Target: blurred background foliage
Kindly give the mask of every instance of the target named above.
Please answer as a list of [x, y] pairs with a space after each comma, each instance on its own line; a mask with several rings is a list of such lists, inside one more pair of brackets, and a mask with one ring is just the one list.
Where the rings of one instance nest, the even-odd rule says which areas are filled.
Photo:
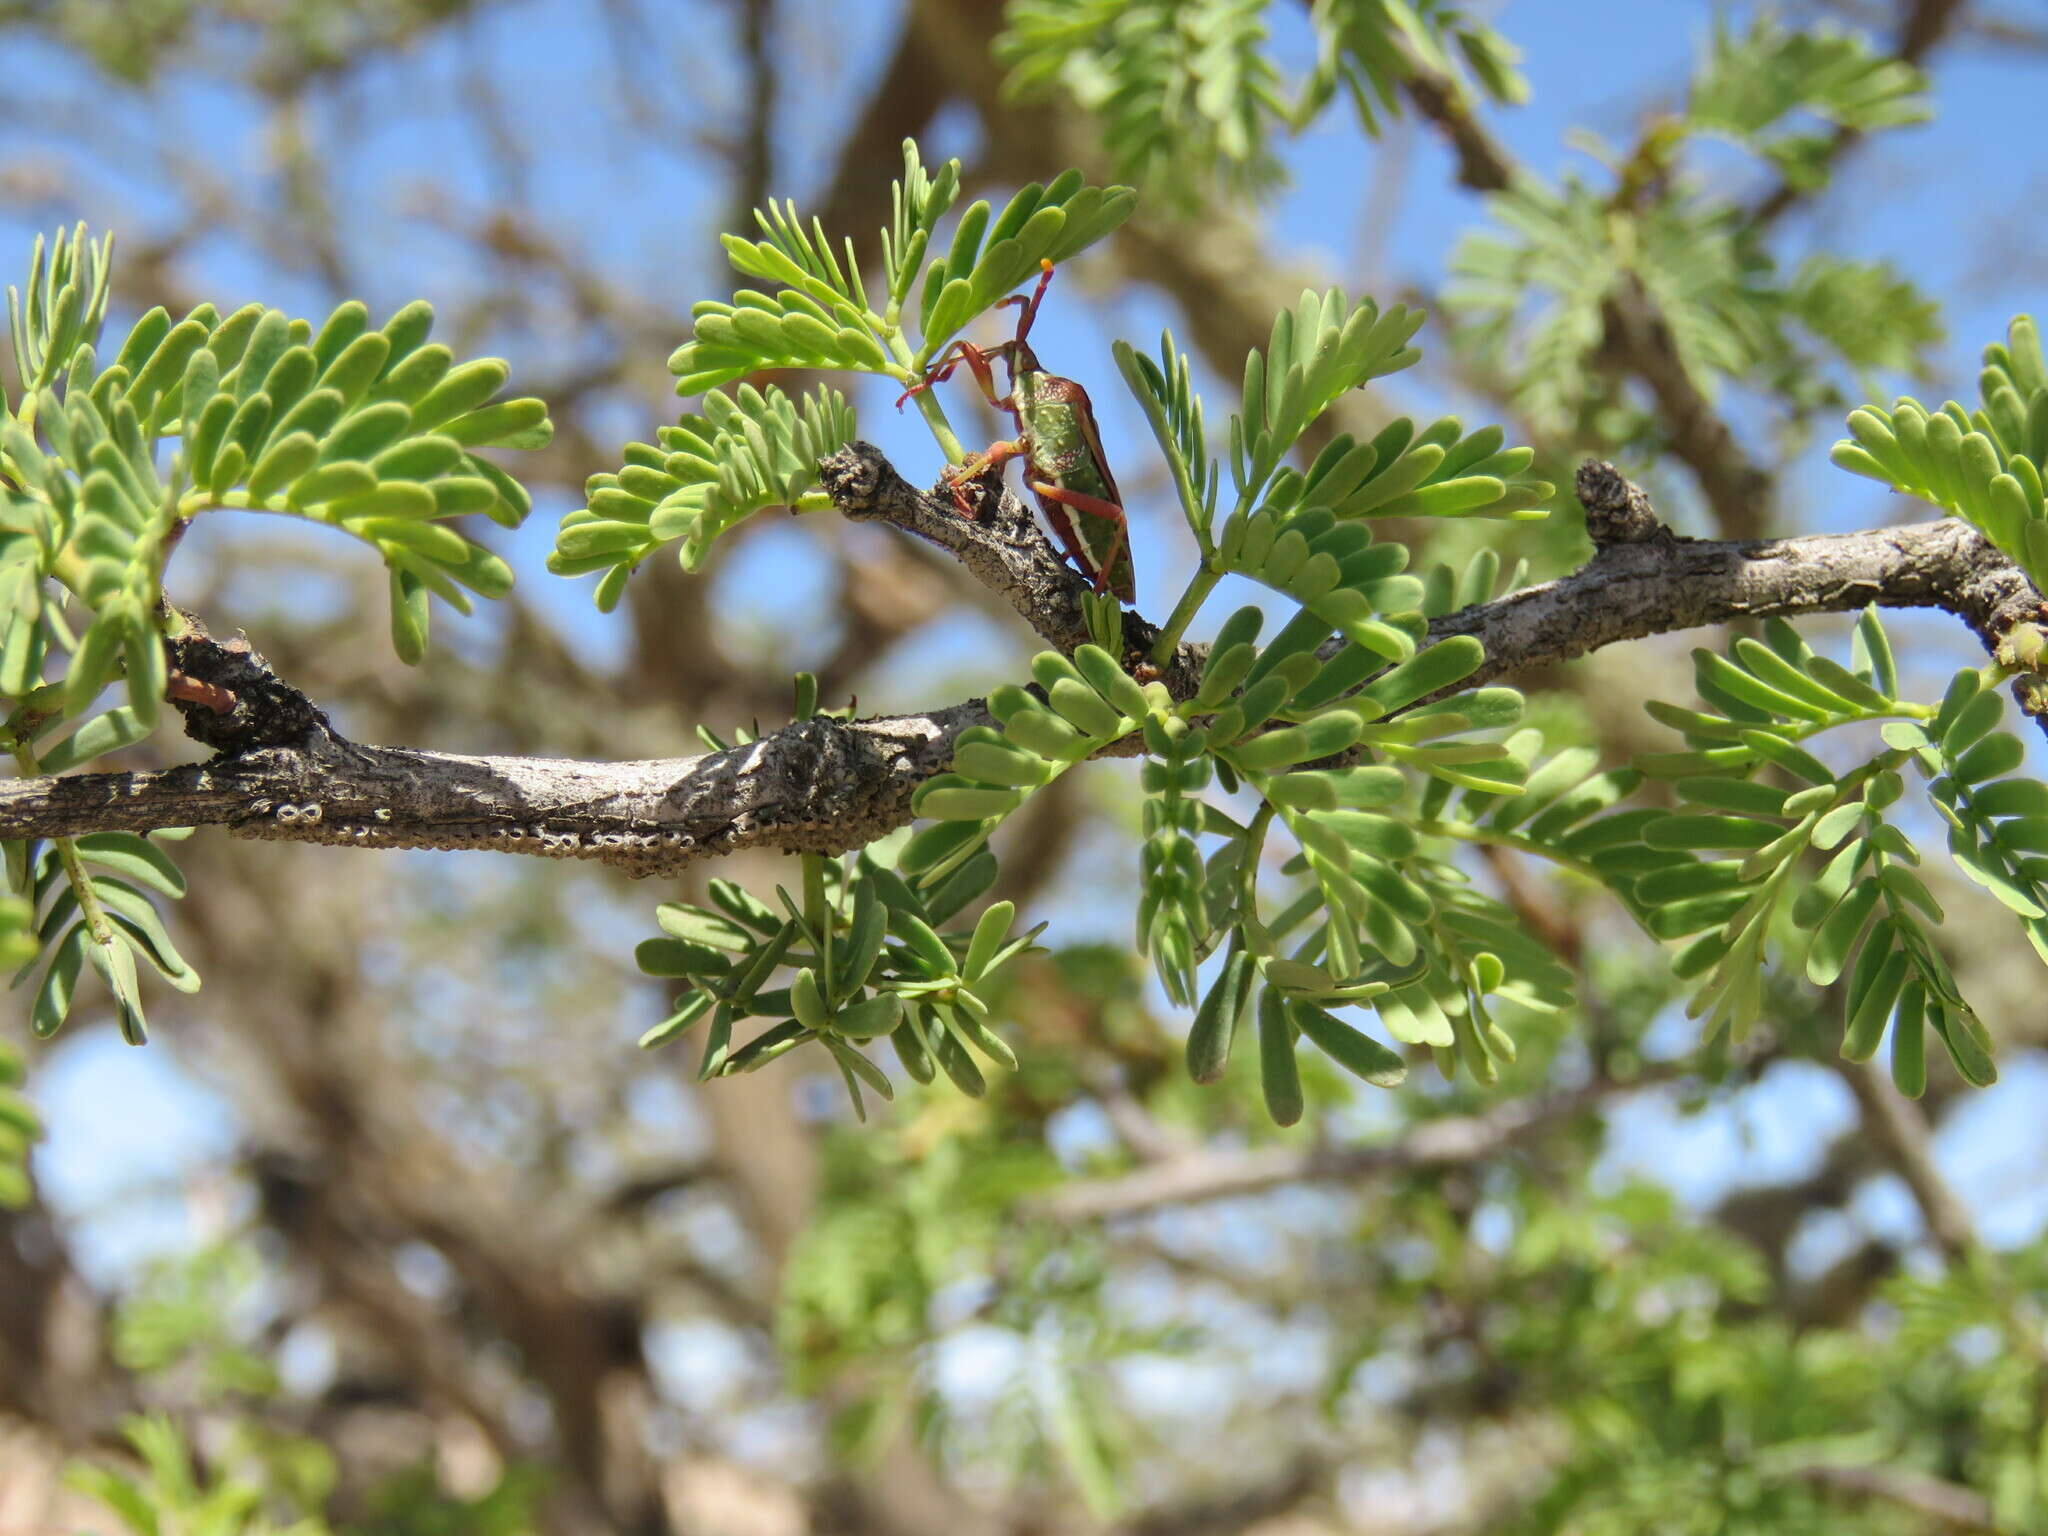
[[[1839, 1004], [1787, 980], [1745, 1047], [1699, 1050], [1662, 953], [1601, 895], [1502, 856], [1479, 872], [1577, 977], [1580, 1013], [1513, 1018], [1521, 1055], [1491, 1090], [1420, 1074], [1386, 1094], [1305, 1058], [1311, 1114], [1288, 1133], [1266, 1122], [1247, 1052], [1218, 1090], [1179, 1071], [1182, 1022], [1142, 977], [1126, 935], [1135, 783], [1112, 768], [1064, 779], [1008, 830], [1000, 889], [1060, 945], [1010, 968], [998, 1007], [1024, 1063], [980, 1100], [908, 1087], [864, 1128], [808, 1060], [699, 1088], [681, 1059], [634, 1050], [669, 998], [632, 967], [648, 889], [567, 865], [192, 840], [182, 934], [207, 991], [159, 1003], [159, 1046], [127, 1055], [104, 1018], [33, 1054], [12, 1029], [0, 1057], [0, 1532], [782, 1533], [2048, 1531], [2043, 1015], [2032, 960], [1974, 887], [1932, 868], [1955, 972], [1998, 1035], [2003, 1082], [1978, 1093], [1936, 1061], [1919, 1105], [1839, 1056]], [[655, 757], [786, 711], [791, 668], [814, 670], [826, 702], [915, 709], [1015, 674], [1029, 646], [985, 596], [921, 549], [852, 525], [751, 520], [702, 580], [652, 561], [611, 621], [541, 569], [553, 522], [624, 441], [674, 417], [665, 357], [724, 278], [716, 236], [771, 194], [796, 196], [832, 230], [875, 230], [908, 134], [989, 196], [1067, 165], [1140, 179], [1140, 213], [1065, 284], [1034, 340], [1102, 402], [1148, 593], [1186, 577], [1139, 415], [1113, 390], [1107, 336], [1179, 326], [1212, 394], [1309, 280], [1433, 308], [1422, 368], [1344, 403], [1340, 431], [1425, 407], [1498, 419], [1557, 471], [1587, 452], [1617, 458], [1688, 532], [1802, 531], [1926, 515], [1825, 469], [1821, 446], [1867, 383], [1969, 397], [1975, 351], [2048, 275], [2031, 217], [2048, 185], [2037, 112], [2048, 25], [2019, 0], [1814, 0], [1801, 4], [1175, 4], [970, 0], [15, 0], [0, 11], [0, 240], [81, 218], [121, 232], [114, 313], [253, 299], [303, 312], [432, 297], [452, 346], [503, 353], [559, 429], [521, 468], [543, 515], [496, 542], [521, 585], [410, 672], [360, 633], [384, 600], [376, 562], [257, 519], [206, 520], [181, 556], [181, 602], [252, 639], [356, 737], [460, 750]], [[1619, 760], [1654, 741], [1635, 701], [1690, 695], [1677, 637], [1524, 679], [1545, 732]], [[1434, 529], [1417, 562], [1462, 564], [1483, 540], [1549, 576], [1586, 549], [1570, 505], [1542, 525]], [[1959, 631], [1902, 621], [1902, 665], [1923, 696], [1970, 654]], [[910, 468], [931, 453], [864, 394], [864, 428]], [[1386, 29], [1407, 26], [1422, 75], [1385, 72]], [[788, 875], [752, 856], [722, 871], [761, 886]]]

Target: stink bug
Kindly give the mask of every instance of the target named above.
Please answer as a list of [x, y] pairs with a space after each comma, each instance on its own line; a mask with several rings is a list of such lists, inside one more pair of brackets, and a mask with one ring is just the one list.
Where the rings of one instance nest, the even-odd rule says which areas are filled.
[[[1022, 309], [1014, 338], [988, 349], [958, 339], [942, 351], [922, 379], [898, 400], [945, 380], [965, 361], [992, 405], [1011, 414], [1019, 427], [1016, 439], [998, 442], [945, 473], [957, 508], [968, 517], [976, 515], [966, 493], [966, 483], [1016, 457], [1026, 460], [1026, 481], [1069, 559], [1099, 593], [1109, 592], [1125, 603], [1135, 601], [1134, 577], [1121, 498], [1107, 465], [1088, 394], [1078, 382], [1044, 371], [1026, 340], [1055, 268], [1048, 259], [1032, 295], [1007, 298], [998, 307], [1016, 304]], [[997, 396], [991, 365], [998, 356], [1008, 365], [1011, 392]]]

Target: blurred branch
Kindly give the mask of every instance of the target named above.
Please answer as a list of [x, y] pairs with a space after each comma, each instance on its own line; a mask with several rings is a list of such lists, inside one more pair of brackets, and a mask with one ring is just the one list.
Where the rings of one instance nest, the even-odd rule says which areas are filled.
[[[1605, 300], [1603, 356], [1611, 368], [1640, 381], [1649, 390], [1671, 452], [1691, 470], [1724, 538], [1754, 538], [1765, 530], [1771, 476], [1747, 457], [1727, 424], [1693, 380], [1666, 322], [1642, 284], [1630, 274]], [[1435, 126], [1455, 155], [1461, 184], [1484, 195], [1505, 191], [1523, 174], [1515, 160], [1474, 115], [1466, 94], [1453, 82], [1412, 61], [1405, 88], [1421, 116]]]
[[1141, 1162], [1153, 1165], [1177, 1164], [1187, 1158], [1203, 1156], [1200, 1142], [1183, 1128], [1165, 1124], [1156, 1119], [1132, 1091], [1121, 1082], [1111, 1079], [1096, 1085], [1095, 1094], [1106, 1119], [1126, 1148]]
[[1085, 790], [1078, 778], [1062, 777], [1043, 788], [1021, 807], [1002, 853], [995, 898], [1013, 901], [1021, 908], [1027, 908], [1056, 884], [1074, 853], [1076, 836], [1086, 823], [1088, 812], [1084, 803]]
[[744, 96], [747, 106], [744, 133], [738, 147], [733, 228], [747, 229], [752, 211], [768, 202], [774, 178], [773, 136], [780, 93], [774, 34], [775, 0], [736, 0], [739, 23], [739, 49], [746, 80]]
[[1306, 1451], [1285, 1464], [1269, 1479], [1222, 1497], [1186, 1502], [1149, 1511], [1114, 1528], [1119, 1536], [1230, 1536], [1277, 1519], [1326, 1493], [1334, 1470], [1328, 1459]]
[[1466, 92], [1454, 81], [1411, 56], [1405, 59], [1403, 88], [1422, 118], [1436, 126], [1456, 160], [1459, 184], [1475, 192], [1489, 194], [1506, 190], [1520, 173], [1512, 157], [1475, 116]]
[[2010, 17], [1994, 16], [1967, 16], [1956, 30], [1958, 36], [1987, 46], [1998, 51], [2020, 51], [2036, 54], [2048, 54], [2048, 27], [2033, 25]]
[[1919, 1105], [1901, 1095], [1889, 1080], [1867, 1064], [1838, 1060], [1832, 1063], [1858, 1102], [1863, 1130], [1877, 1142], [1885, 1160], [1907, 1185], [1934, 1242], [1951, 1262], [1964, 1260], [1978, 1249], [1978, 1238], [1970, 1213], [1935, 1163], [1929, 1125]]
[[[1899, 62], [1917, 66], [1963, 19], [1969, 0], [1907, 0], [1898, 21], [1897, 37], [1893, 57]], [[1785, 180], [1759, 201], [1750, 214], [1750, 222], [1760, 229], [1768, 226], [1827, 182], [1824, 175], [1813, 185], [1796, 186]], [[1850, 127], [1837, 127], [1829, 138], [1823, 169], [1831, 173], [1835, 163], [1864, 136]]]
[[[304, 862], [245, 854], [232, 860], [234, 876], [194, 882], [202, 913], [193, 931], [214, 999], [194, 1025], [219, 1027], [199, 1047], [208, 1066], [240, 1073], [252, 1105], [247, 1165], [262, 1220], [319, 1279], [310, 1304], [339, 1313], [357, 1360], [431, 1415], [460, 1411], [507, 1460], [552, 1446], [564, 1463], [558, 1496], [581, 1511], [581, 1521], [549, 1528], [651, 1533], [656, 1478], [635, 1424], [617, 1422], [618, 1406], [651, 1393], [638, 1339], [651, 1289], [631, 1290], [574, 1262], [616, 1228], [589, 1195], [562, 1190], [537, 1209], [532, 1202], [543, 1167], [487, 1153], [447, 1107], [450, 1059], [392, 1031], [394, 992], [364, 976], [361, 956], [391, 922], [392, 907], [373, 884], [306, 879]], [[425, 1244], [446, 1267], [443, 1290], [408, 1284], [403, 1253]], [[537, 1434], [529, 1412], [536, 1395], [547, 1403], [546, 1429]], [[301, 921], [278, 929], [270, 918], [287, 905]], [[226, 849], [205, 853], [227, 874]]]
[[614, 86], [622, 116], [652, 143], [674, 154], [686, 148], [717, 148], [714, 137], [690, 122], [665, 101], [658, 86], [682, 87], [678, 93], [686, 101], [695, 94], [691, 78], [677, 78], [663, 49], [663, 36], [656, 22], [663, 9], [657, 0], [651, 16], [634, 0], [599, 0], [597, 8], [611, 62]]
[[1030, 1206], [1031, 1213], [1065, 1224], [1130, 1217], [1157, 1209], [1262, 1193], [1280, 1186], [1305, 1182], [1357, 1183], [1410, 1173], [1465, 1167], [1500, 1156], [1537, 1135], [1590, 1111], [1615, 1095], [1682, 1076], [1682, 1065], [1656, 1065], [1628, 1083], [1605, 1081], [1504, 1103], [1480, 1115], [1444, 1117], [1421, 1122], [1390, 1143], [1362, 1148], [1271, 1146], [1243, 1151], [1192, 1150], [1117, 1177], [1069, 1182]]
[[[387, 1246], [373, 1240], [361, 1192], [378, 1188], [375, 1154], [341, 1155], [333, 1138], [323, 1134], [330, 1161], [338, 1161], [339, 1174], [275, 1152], [261, 1152], [249, 1158], [248, 1171], [263, 1221], [321, 1275], [327, 1301], [355, 1314], [384, 1348], [402, 1358], [407, 1373], [435, 1406], [464, 1413], [500, 1455], [517, 1455], [521, 1441], [458, 1337], [451, 1337], [439, 1308], [407, 1288], [393, 1270]], [[315, 1093], [332, 1105], [344, 1095], [341, 1075], [300, 1064], [299, 1073], [280, 1073], [287, 1087]]]
[[307, 106], [301, 86], [296, 82], [288, 85], [280, 83], [274, 94], [266, 135], [271, 157], [278, 171], [288, 216], [286, 222], [302, 253], [302, 259], [332, 294], [346, 292], [355, 286], [343, 248], [330, 185], [331, 164], [317, 149], [308, 130]]
[[1634, 273], [1627, 273], [1602, 303], [1604, 334], [1601, 352], [1618, 369], [1638, 379], [1650, 393], [1670, 451], [1691, 470], [1721, 535], [1732, 538], [1760, 537], [1767, 524], [1772, 475], [1748, 457], [1725, 420], [1695, 382], [1658, 307]]
[[494, 202], [501, 206], [523, 206], [531, 201], [533, 155], [513, 123], [499, 85], [488, 36], [481, 17], [472, 17], [462, 36], [461, 94], [477, 127], [489, 171]]
[[[1412, 58], [1407, 63], [1404, 89], [1422, 117], [1434, 124], [1455, 156], [1460, 184], [1478, 193], [1506, 191], [1520, 173], [1516, 161], [1473, 114], [1468, 98], [1455, 82]], [[1947, 36], [1966, 11], [1968, 0], [1909, 0], [1899, 21], [1895, 60], [1917, 65]], [[1768, 225], [1814, 189], [1782, 183], [1756, 205], [1749, 218], [1759, 226]], [[1862, 137], [1853, 129], [1837, 128], [1826, 151], [1828, 168]]]
[[1994, 1532], [2006, 1529], [1996, 1518], [1989, 1500], [1967, 1487], [1901, 1468], [1881, 1466], [1810, 1465], [1783, 1474], [1831, 1494], [1857, 1499], [1875, 1499], [1929, 1520], [1944, 1530]]
[[942, 107], [958, 92], [958, 81], [939, 67], [913, 4], [904, 16], [895, 46], [856, 122], [839, 139], [839, 159], [819, 200], [821, 220], [827, 229], [851, 234], [862, 261], [871, 261], [879, 255], [880, 222], [873, 211], [885, 205], [891, 179], [901, 171], [903, 140], [920, 136]]
[[111, 1431], [122, 1414], [135, 1408], [135, 1384], [109, 1357], [103, 1307], [72, 1262], [69, 1246], [47, 1208], [38, 1201], [20, 1210], [0, 1209], [0, 1414], [16, 1415], [48, 1427], [71, 1450]]
[[1878, 1143], [1885, 1160], [1908, 1186], [1930, 1236], [1950, 1264], [1975, 1277], [1991, 1307], [2008, 1347], [2039, 1368], [2048, 1366], [2048, 1339], [2044, 1339], [2041, 1321], [2032, 1305], [2022, 1296], [2002, 1258], [1983, 1246], [1970, 1212], [1938, 1167], [1927, 1120], [1918, 1104], [1904, 1097], [1886, 1077], [1864, 1063], [1836, 1062], [1836, 1066], [1858, 1101], [1862, 1129]]

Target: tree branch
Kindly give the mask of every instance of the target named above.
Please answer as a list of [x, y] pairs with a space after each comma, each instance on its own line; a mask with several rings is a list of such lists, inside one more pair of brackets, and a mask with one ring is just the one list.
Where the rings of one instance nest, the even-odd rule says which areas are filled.
[[1454, 80], [1410, 55], [1404, 61], [1403, 87], [1421, 117], [1436, 127], [1457, 160], [1459, 185], [1486, 195], [1506, 190], [1517, 177], [1516, 163], [1473, 113], [1465, 92]]
[[0, 782], [0, 838], [60, 836], [103, 830], [226, 824], [237, 836], [369, 848], [479, 849], [598, 861], [650, 874], [751, 846], [838, 852], [857, 847], [910, 820], [911, 791], [950, 762], [953, 738], [968, 725], [992, 723], [977, 701], [925, 714], [844, 722], [822, 718], [793, 724], [758, 742], [690, 758], [605, 763], [523, 757], [468, 756], [350, 743], [322, 728], [295, 744], [262, 747], [202, 764], [152, 772], [73, 775]]
[[1033, 1213], [1063, 1224], [1135, 1216], [1160, 1208], [1256, 1194], [1305, 1182], [1349, 1183], [1399, 1174], [1471, 1165], [1503, 1154], [1534, 1135], [1572, 1119], [1615, 1094], [1678, 1075], [1675, 1064], [1622, 1084], [1604, 1080], [1557, 1092], [1508, 1101], [1480, 1115], [1443, 1117], [1422, 1122], [1392, 1142], [1367, 1147], [1271, 1146], [1241, 1151], [1189, 1150], [1115, 1177], [1068, 1182], [1032, 1206]]
[[[1604, 332], [1602, 353], [1612, 369], [1637, 377], [1650, 393], [1673, 454], [1692, 471], [1721, 534], [1731, 538], [1756, 538], [1766, 526], [1770, 474], [1747, 457], [1726, 423], [1697, 387], [1657, 306], [1633, 274], [1626, 274], [1602, 305]], [[1436, 128], [1457, 158], [1459, 183], [1484, 195], [1508, 190], [1522, 173], [1513, 158], [1476, 117], [1464, 92], [1450, 79], [1411, 59], [1404, 87], [1419, 114]]]
[[1518, 671], [1575, 658], [1616, 642], [1730, 621], [1853, 611], [1872, 603], [1888, 608], [1938, 608], [1961, 618], [1990, 651], [2019, 623], [2039, 619], [2041, 597], [2024, 574], [1969, 524], [1948, 519], [1899, 527], [1771, 540], [1700, 540], [1675, 537], [1608, 544], [1574, 574], [1435, 619], [1431, 639], [1470, 633], [1484, 642], [1488, 660], [1460, 688], [1472, 687]]
[[[1901, 15], [1893, 57], [1897, 61], [1916, 66], [1946, 38], [1963, 16], [1968, 0], [1909, 0]], [[1797, 185], [1784, 180], [1755, 205], [1749, 220], [1759, 228], [1768, 226], [1817, 189], [1813, 184]], [[1824, 163], [1830, 174], [1836, 162], [1865, 136], [1854, 129], [1838, 126], [1829, 137]]]
[[1772, 474], [1749, 458], [1727, 423], [1695, 381], [1663, 315], [1636, 274], [1626, 272], [1602, 304], [1603, 352], [1617, 368], [1638, 378], [1649, 393], [1672, 454], [1691, 470], [1714, 521], [1713, 526], [1727, 538], [1760, 537], [1768, 524]]
[[[1614, 368], [1638, 378], [1650, 392], [1673, 453], [1693, 472], [1720, 532], [1730, 538], [1756, 537], [1767, 528], [1771, 472], [1747, 456], [1726, 423], [1696, 385], [1655, 302], [1631, 273], [1603, 303], [1604, 351]], [[1465, 92], [1451, 79], [1411, 57], [1403, 87], [1422, 118], [1434, 125], [1454, 155], [1460, 184], [1484, 195], [1508, 190], [1521, 173], [1514, 159], [1477, 117]], [[1901, 16], [1894, 58], [1915, 66], [1945, 38], [1964, 11], [1966, 0], [1909, 0]], [[1750, 213], [1750, 223], [1762, 230], [1812, 190], [1786, 182], [1762, 199]], [[1862, 137], [1856, 131], [1839, 127], [1828, 142], [1827, 163], [1830, 167]]]
[[1060, 557], [1028, 508], [1010, 491], [997, 470], [969, 487], [980, 494], [976, 516], [963, 517], [949, 496], [928, 495], [910, 486], [874, 446], [857, 441], [820, 462], [821, 484], [848, 520], [885, 522], [954, 556], [979, 583], [1008, 602], [1038, 636], [1064, 653], [1089, 640], [1080, 600], [1090, 589], [1088, 581]]
[[1146, 1511], [1117, 1528], [1117, 1536], [1231, 1536], [1256, 1528], [1270, 1528], [1267, 1523], [1326, 1493], [1334, 1469], [1326, 1457], [1305, 1450], [1292, 1458], [1266, 1480], [1216, 1498], [1185, 1501]]
[[[179, 701], [191, 731], [221, 752], [208, 763], [152, 772], [84, 774], [0, 782], [0, 839], [225, 824], [238, 836], [372, 848], [478, 849], [596, 860], [640, 873], [663, 872], [748, 847], [837, 853], [859, 847], [910, 820], [911, 793], [949, 764], [960, 731], [993, 722], [978, 699], [923, 713], [847, 721], [821, 717], [794, 723], [753, 743], [693, 757], [608, 763], [443, 753], [351, 743], [245, 647], [194, 638], [176, 657], [181, 674], [232, 692], [244, 703], [224, 716], [205, 703]], [[1966, 523], [1945, 522], [1771, 541], [1689, 541], [1654, 528], [1605, 545], [1576, 573], [1435, 619], [1430, 637], [1476, 636], [1488, 659], [1460, 690], [1627, 640], [1737, 619], [1852, 611], [1867, 605], [1939, 608], [1960, 616], [1992, 650], [2014, 625], [2040, 617], [2042, 597], [2018, 569]], [[1085, 638], [1076, 601], [1086, 582], [1057, 559], [1043, 533], [1003, 498], [980, 519], [960, 518], [947, 498], [912, 491], [872, 446], [856, 444], [827, 462], [823, 472], [850, 517], [884, 520], [942, 546], [1007, 599], [1044, 639], [1067, 650]], [[1165, 676], [1170, 690], [1190, 696], [1203, 649], [1186, 646]], [[1141, 649], [1157, 629], [1132, 613], [1126, 636]]]
[[1796, 1468], [1785, 1475], [1827, 1492], [1853, 1499], [1877, 1499], [1931, 1521], [1944, 1530], [1993, 1532], [2004, 1529], [1995, 1517], [1990, 1501], [1970, 1488], [1898, 1467], [1816, 1464]]
[[1832, 1064], [1858, 1101], [1861, 1127], [1875, 1140], [1885, 1158], [1908, 1187], [1928, 1229], [1929, 1236], [1952, 1263], [1967, 1260], [1978, 1246], [1975, 1224], [1966, 1206], [1937, 1166], [1928, 1119], [1920, 1106], [1904, 1097], [1887, 1078], [1866, 1063], [1838, 1060]]

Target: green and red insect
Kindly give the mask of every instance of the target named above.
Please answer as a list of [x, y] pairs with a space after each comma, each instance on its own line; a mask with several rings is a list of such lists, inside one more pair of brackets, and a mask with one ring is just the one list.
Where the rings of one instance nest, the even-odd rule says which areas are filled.
[[[965, 361], [992, 405], [1011, 414], [1019, 426], [1016, 439], [996, 442], [945, 473], [957, 508], [968, 517], [977, 515], [965, 491], [968, 482], [1016, 457], [1026, 460], [1026, 481], [1069, 559], [1100, 593], [1109, 592], [1125, 603], [1135, 601], [1134, 573], [1127, 538], [1127, 522], [1119, 493], [1107, 465], [1089, 397], [1080, 383], [1045, 371], [1026, 340], [1055, 269], [1051, 261], [1043, 261], [1041, 276], [1031, 296], [1013, 295], [997, 307], [1018, 304], [1022, 309], [1014, 338], [987, 350], [963, 339], [951, 343], [901, 399], [947, 379]], [[1004, 397], [996, 394], [991, 362], [1000, 357], [1008, 366], [1011, 390]]]

